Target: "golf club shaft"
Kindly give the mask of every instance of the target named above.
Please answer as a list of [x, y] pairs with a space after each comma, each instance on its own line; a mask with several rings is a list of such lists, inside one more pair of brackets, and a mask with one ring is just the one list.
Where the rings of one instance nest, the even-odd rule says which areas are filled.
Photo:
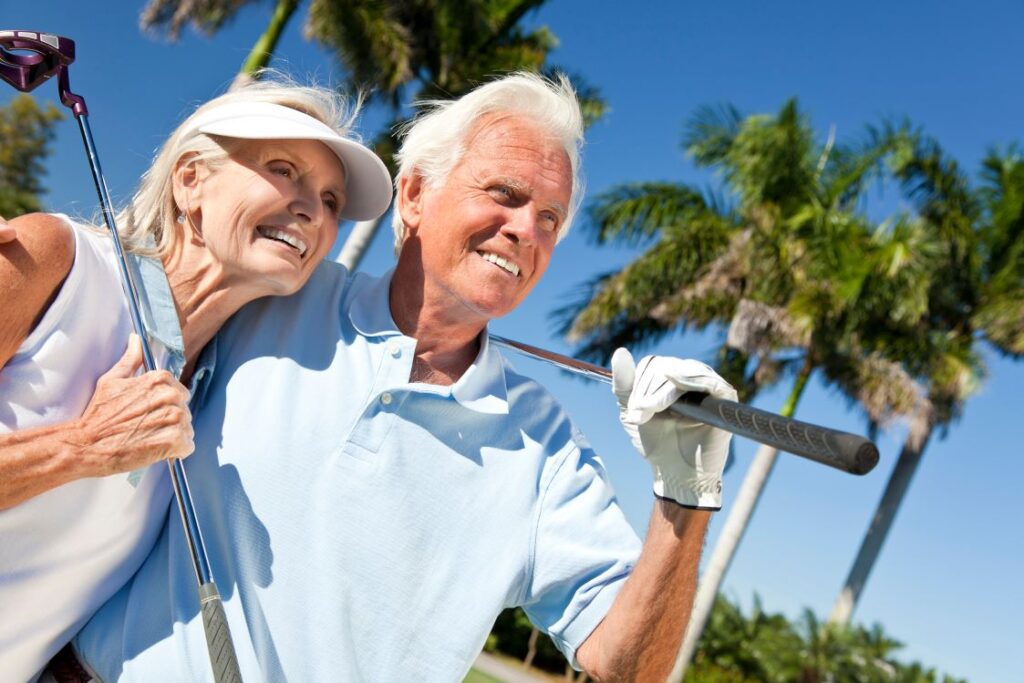
[[[868, 473], [878, 463], [878, 449], [873, 443], [861, 436], [794, 420], [732, 401], [718, 399], [708, 395], [690, 393], [682, 396], [671, 408], [680, 415], [725, 429], [733, 433], [843, 471], [859, 475]], [[612, 375], [606, 368], [491, 334], [489, 338], [497, 344], [587, 378], [610, 384]]]
[[[60, 100], [73, 111], [79, 126], [106, 225], [110, 234], [133, 327], [141, 342], [145, 367], [149, 371], [158, 369], [151, 350], [141, 311], [138, 287], [128, 266], [113, 212], [113, 205], [106, 185], [88, 121], [85, 99], [70, 90], [68, 68], [75, 58], [75, 46], [72, 40], [51, 34], [29, 31], [0, 30], [0, 78], [22, 92], [29, 92], [53, 76], [58, 75]], [[240, 683], [241, 677], [222, 602], [213, 579], [182, 462], [176, 458], [168, 461], [174, 491], [198, 585], [200, 605], [214, 679], [218, 683]]]
[[[213, 578], [182, 461], [176, 457], [168, 460], [172, 485], [198, 585], [201, 609], [214, 679], [218, 683], [234, 683], [242, 681], [220, 595]], [[116, 225], [112, 204], [104, 178], [86, 114], [77, 114], [76, 118], [83, 139], [105, 222], [110, 233], [133, 327], [141, 342], [146, 371], [159, 370], [152, 353], [142, 316], [137, 284], [128, 265]]]

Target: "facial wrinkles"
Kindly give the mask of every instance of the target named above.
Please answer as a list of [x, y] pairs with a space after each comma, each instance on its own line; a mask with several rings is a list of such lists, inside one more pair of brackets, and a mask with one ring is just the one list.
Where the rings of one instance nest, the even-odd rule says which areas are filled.
[[[529, 283], [540, 265], [546, 265], [547, 251], [545, 241], [550, 237], [553, 243], [558, 227], [545, 231], [543, 213], [549, 211], [563, 220], [565, 213], [562, 202], [552, 196], [558, 194], [564, 181], [559, 156], [564, 157], [564, 152], [542, 151], [535, 146], [520, 144], [507, 144], [508, 138], [513, 136], [506, 136], [499, 147], [498, 163], [488, 164], [486, 159], [481, 159], [474, 175], [481, 192], [488, 193], [492, 183], [507, 186], [515, 195], [502, 210], [510, 212], [509, 220], [515, 222], [524, 220], [522, 212], [529, 212], [532, 226], [525, 235], [517, 231], [500, 237], [495, 252], [503, 256], [513, 255], [521, 271], [521, 282]], [[500, 228], [480, 242], [485, 246], [493, 242], [492, 237], [503, 234]]]
[[[571, 172], [565, 152], [557, 142], [552, 143], [528, 122], [506, 117], [499, 123], [485, 123], [471, 135], [468, 151], [444, 181], [426, 190], [419, 229], [423, 238], [424, 275], [431, 284], [426, 288], [426, 300], [439, 317], [457, 321], [461, 316], [454, 311], [470, 311], [473, 319], [489, 319], [509, 312], [528, 294], [545, 269], [556, 239], [556, 229], [544, 231], [542, 212], [560, 213], [559, 209], [568, 202], [571, 185]], [[494, 254], [514, 263], [520, 270], [515, 282], [503, 279], [508, 276], [507, 270], [483, 257], [481, 252]], [[514, 193], [509, 200], [496, 190], [499, 185], [507, 186]]]

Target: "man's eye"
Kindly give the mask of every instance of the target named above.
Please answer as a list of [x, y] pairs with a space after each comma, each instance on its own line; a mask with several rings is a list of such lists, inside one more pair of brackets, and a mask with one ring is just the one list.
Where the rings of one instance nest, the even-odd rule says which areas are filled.
[[333, 196], [329, 196], [323, 199], [324, 205], [333, 213], [337, 213], [338, 209], [339, 203]]
[[558, 216], [551, 212], [543, 212], [540, 217], [543, 228], [548, 231], [555, 231], [558, 226]]
[[514, 194], [513, 190], [509, 187], [505, 185], [498, 185], [493, 187], [492, 191], [496, 194], [506, 199], [510, 199], [513, 198]]

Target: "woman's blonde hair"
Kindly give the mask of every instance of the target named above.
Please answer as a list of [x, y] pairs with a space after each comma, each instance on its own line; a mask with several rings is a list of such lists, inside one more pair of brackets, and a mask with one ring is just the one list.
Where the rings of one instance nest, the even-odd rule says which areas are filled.
[[309, 115], [330, 127], [342, 136], [354, 139], [352, 127], [361, 103], [361, 96], [350, 101], [336, 91], [318, 86], [299, 85], [275, 73], [232, 90], [201, 105], [175, 129], [157, 153], [152, 164], [142, 177], [138, 189], [127, 206], [117, 216], [119, 232], [126, 249], [151, 256], [164, 256], [171, 250], [184, 227], [176, 222], [185, 207], [177, 206], [173, 192], [173, 176], [176, 164], [186, 154], [211, 167], [223, 162], [233, 150], [232, 140], [187, 130], [194, 117], [215, 107], [230, 103], [270, 103], [285, 106]]

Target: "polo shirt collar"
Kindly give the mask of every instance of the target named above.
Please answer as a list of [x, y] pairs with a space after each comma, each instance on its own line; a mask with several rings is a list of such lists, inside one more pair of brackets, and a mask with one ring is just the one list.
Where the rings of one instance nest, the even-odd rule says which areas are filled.
[[[457, 402], [465, 408], [488, 414], [509, 414], [504, 359], [495, 346], [489, 342], [489, 332], [485, 329], [481, 336], [481, 347], [475, 360], [455, 384], [446, 388]], [[348, 313], [350, 321], [356, 330], [365, 337], [401, 336], [390, 312], [389, 294], [394, 268], [378, 279], [359, 275], [353, 285], [354, 290]]]

